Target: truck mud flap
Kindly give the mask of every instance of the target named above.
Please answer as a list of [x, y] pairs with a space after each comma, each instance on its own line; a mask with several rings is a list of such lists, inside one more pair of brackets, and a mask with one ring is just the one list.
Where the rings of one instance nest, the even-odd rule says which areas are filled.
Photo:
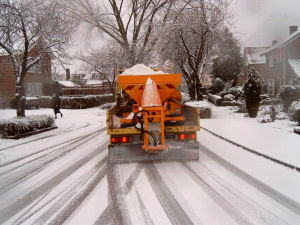
[[166, 144], [169, 144], [169, 148], [158, 153], [150, 153], [143, 150], [141, 144], [129, 145], [108, 145], [109, 155], [109, 163], [123, 163], [138, 162], [161, 161], [185, 160], [199, 160], [199, 142], [171, 142]]

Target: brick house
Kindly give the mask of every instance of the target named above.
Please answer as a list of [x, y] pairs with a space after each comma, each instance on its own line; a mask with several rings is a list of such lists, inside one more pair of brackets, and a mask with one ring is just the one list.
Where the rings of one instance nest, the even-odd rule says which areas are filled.
[[278, 93], [280, 86], [288, 84], [291, 79], [295, 77], [300, 77], [300, 33], [297, 26], [290, 26], [290, 33], [289, 37], [282, 41], [278, 43], [273, 41], [273, 46], [265, 51], [261, 55], [266, 57], [266, 63], [268, 67], [269, 71], [266, 75], [267, 79], [268, 87], [272, 88], [274, 93]]
[[[52, 94], [51, 83], [52, 82], [51, 75], [51, 60], [53, 57], [52, 53], [43, 53], [42, 60], [30, 68], [25, 77], [24, 82], [25, 92], [26, 96], [35, 96], [50, 95]], [[6, 105], [8, 106], [10, 101], [14, 98], [16, 91], [16, 79], [13, 67], [12, 61], [8, 55], [0, 55], [0, 97], [5, 100]], [[38, 43], [29, 50], [29, 54], [32, 58], [39, 54], [39, 48], [40, 50]]]
[[202, 87], [207, 88], [211, 87], [213, 84], [213, 80], [214, 76], [209, 72], [204, 72], [201, 79]]
[[270, 48], [268, 47], [245, 47], [243, 53], [244, 67], [243, 71], [246, 79], [248, 72], [251, 67], [255, 68], [262, 76], [266, 79], [264, 76], [268, 73], [268, 67], [266, 63], [266, 58], [264, 55], [260, 55], [264, 52]]

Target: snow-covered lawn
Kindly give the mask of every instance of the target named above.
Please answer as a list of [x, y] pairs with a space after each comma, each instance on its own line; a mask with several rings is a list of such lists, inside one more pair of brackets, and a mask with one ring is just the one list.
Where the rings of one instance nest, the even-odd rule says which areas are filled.
[[293, 127], [297, 124], [286, 120], [277, 120], [273, 123], [261, 123], [257, 122], [257, 118], [244, 117], [244, 114], [236, 113], [232, 109], [231, 107], [216, 107], [212, 105], [212, 119], [205, 120], [201, 120], [201, 126], [210, 130], [217, 134], [237, 143], [271, 157], [280, 160], [298, 167], [300, 167], [300, 136], [294, 133], [293, 132]]

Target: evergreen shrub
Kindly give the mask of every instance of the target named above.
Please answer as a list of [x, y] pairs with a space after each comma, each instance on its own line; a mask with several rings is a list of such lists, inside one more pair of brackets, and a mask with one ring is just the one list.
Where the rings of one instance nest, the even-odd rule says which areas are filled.
[[290, 120], [297, 122], [298, 122], [299, 126], [300, 124], [300, 100], [299, 100], [292, 102], [292, 103], [289, 108], [288, 111], [288, 115]]
[[294, 100], [300, 99], [300, 87], [298, 87], [295, 85], [284, 85], [286, 86], [282, 86], [280, 90], [280, 97], [282, 100], [283, 107], [285, 111], [288, 111], [289, 107]]
[[257, 115], [258, 110], [260, 105], [260, 97], [262, 89], [262, 83], [263, 83], [261, 78], [257, 71], [256, 72], [255, 68], [250, 68], [247, 79], [246, 80], [243, 87], [246, 106], [246, 108], [248, 113], [251, 118], [255, 118]]

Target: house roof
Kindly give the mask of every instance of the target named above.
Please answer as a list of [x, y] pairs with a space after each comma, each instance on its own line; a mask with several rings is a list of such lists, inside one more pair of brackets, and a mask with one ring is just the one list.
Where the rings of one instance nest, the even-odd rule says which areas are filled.
[[284, 40], [280, 42], [279, 42], [273, 46], [262, 53], [262, 55], [264, 55], [268, 53], [277, 48], [284, 47], [291, 43], [292, 42], [296, 39], [300, 37], [300, 30], [298, 31], [297, 31], [292, 34], [287, 38]]
[[295, 73], [297, 77], [300, 77], [300, 59], [289, 59], [288, 62], [291, 67]]
[[264, 55], [261, 54], [266, 51], [270, 47], [245, 47], [245, 53], [247, 57], [249, 65], [250, 64], [262, 64], [266, 63], [266, 59]]
[[104, 83], [100, 80], [90, 79], [89, 81], [88, 79], [85, 85], [101, 85]]
[[65, 87], [78, 87], [81, 86], [71, 81], [58, 81], [59, 84]]

